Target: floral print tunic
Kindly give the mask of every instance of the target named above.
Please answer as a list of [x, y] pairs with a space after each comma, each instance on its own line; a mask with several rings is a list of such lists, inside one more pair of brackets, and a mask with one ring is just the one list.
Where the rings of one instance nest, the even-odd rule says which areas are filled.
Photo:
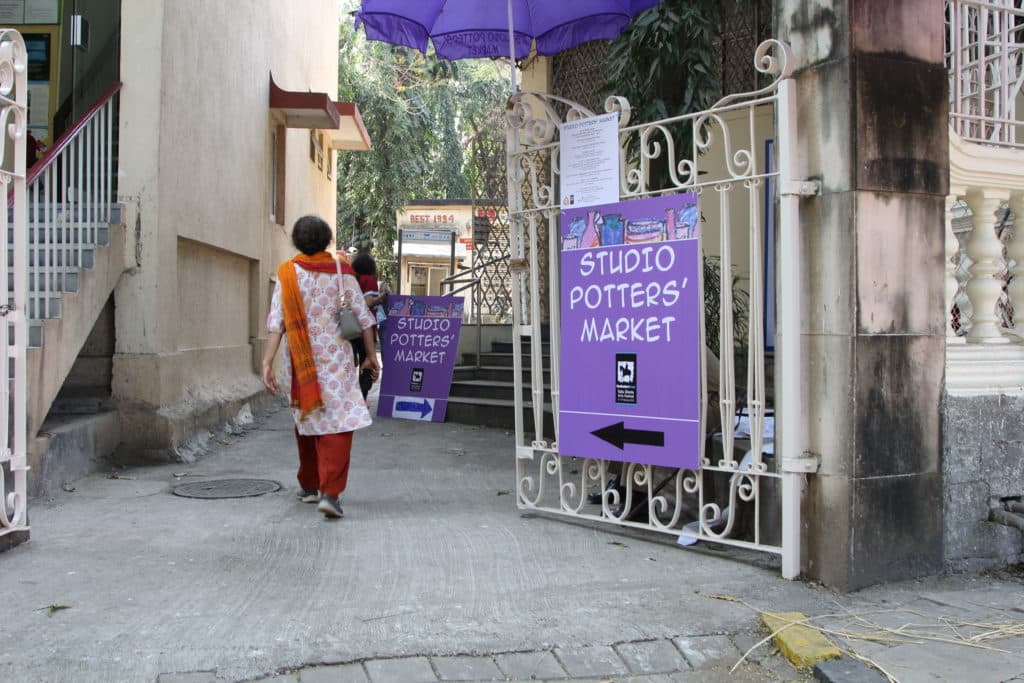
[[[299, 435], [319, 435], [353, 431], [370, 425], [372, 420], [361, 394], [351, 343], [338, 337], [335, 320], [338, 298], [338, 274], [312, 271], [294, 265], [305, 310], [313, 357], [317, 368], [317, 376], [323, 407], [300, 421], [300, 410], [296, 407], [291, 408]], [[267, 322], [268, 333], [283, 333], [282, 342], [283, 376], [279, 386], [290, 393], [292, 377], [291, 358], [284, 329], [284, 317], [281, 296], [281, 285], [279, 281], [275, 286]], [[377, 320], [367, 306], [355, 277], [345, 274], [343, 278], [343, 292], [364, 329], [373, 326]]]

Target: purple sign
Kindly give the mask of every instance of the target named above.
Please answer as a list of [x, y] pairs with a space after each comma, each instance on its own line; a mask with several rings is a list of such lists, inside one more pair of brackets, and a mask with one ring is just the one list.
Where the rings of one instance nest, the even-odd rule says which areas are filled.
[[564, 455], [682, 468], [698, 468], [702, 435], [700, 421], [700, 374], [701, 258], [696, 195], [689, 193], [574, 209], [563, 209], [562, 216], [559, 450]]
[[454, 297], [390, 295], [388, 302], [387, 319], [381, 331], [383, 367], [377, 416], [437, 422], [444, 422], [456, 356], [463, 309], [463, 299]]

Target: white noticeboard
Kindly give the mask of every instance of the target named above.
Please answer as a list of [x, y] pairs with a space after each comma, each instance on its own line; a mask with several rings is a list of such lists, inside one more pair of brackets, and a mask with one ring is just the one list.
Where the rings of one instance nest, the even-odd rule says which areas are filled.
[[25, 24], [54, 24], [59, 23], [59, 19], [58, 4], [57, 0], [25, 0]]
[[25, 9], [25, 0], [0, 0], [0, 24], [5, 26], [24, 23]]
[[560, 125], [560, 176], [561, 208], [569, 208], [613, 203], [619, 201], [619, 159], [618, 112], [566, 122]]

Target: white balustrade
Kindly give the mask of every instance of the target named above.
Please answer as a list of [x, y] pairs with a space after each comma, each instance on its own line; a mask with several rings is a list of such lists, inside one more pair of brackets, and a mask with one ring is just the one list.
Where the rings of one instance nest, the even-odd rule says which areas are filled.
[[1013, 326], [1010, 331], [1014, 340], [1018, 342], [1024, 341], [1024, 220], [1020, 217], [1024, 216], [1024, 188], [1010, 195], [1009, 207], [1013, 221], [1013, 230], [1006, 242], [1006, 252], [1010, 268], [1010, 279], [1006, 289], [1013, 312]]
[[958, 327], [954, 326], [953, 311], [956, 305], [956, 296], [960, 287], [957, 277], [959, 246], [959, 242], [954, 231], [954, 209], [959, 202], [963, 192], [951, 187], [950, 192], [946, 199], [945, 212], [945, 288], [947, 343], [961, 343], [961, 339], [957, 334]]
[[966, 288], [974, 310], [972, 325], [967, 337], [968, 343], [991, 344], [1008, 342], [1001, 327], [1001, 319], [996, 310], [1003, 290], [1004, 282], [1002, 276], [1005, 270], [1005, 261], [1003, 257], [1003, 245], [996, 233], [996, 228], [1004, 218], [996, 213], [1008, 199], [1008, 192], [986, 188], [970, 190], [967, 195], [967, 202], [974, 216], [974, 228], [967, 246], [967, 254], [973, 261], [970, 271], [971, 277]]
[[[1024, 393], [1024, 233], [1024, 223], [1018, 217], [1024, 213], [1024, 114], [1018, 107], [1024, 96], [1024, 6], [1020, 0], [947, 0], [946, 59], [950, 81], [950, 194], [946, 203], [945, 249], [947, 344], [946, 389], [953, 394]], [[958, 318], [948, 315], [957, 306]]]

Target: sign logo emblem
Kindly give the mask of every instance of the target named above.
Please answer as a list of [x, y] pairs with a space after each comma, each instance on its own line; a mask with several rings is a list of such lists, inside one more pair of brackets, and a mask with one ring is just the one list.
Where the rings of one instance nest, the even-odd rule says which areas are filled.
[[423, 384], [424, 368], [414, 368], [411, 373], [410, 392], [421, 392]]
[[615, 400], [617, 404], [628, 404], [635, 405], [637, 401], [637, 357], [635, 353], [617, 353], [615, 357], [616, 371]]

